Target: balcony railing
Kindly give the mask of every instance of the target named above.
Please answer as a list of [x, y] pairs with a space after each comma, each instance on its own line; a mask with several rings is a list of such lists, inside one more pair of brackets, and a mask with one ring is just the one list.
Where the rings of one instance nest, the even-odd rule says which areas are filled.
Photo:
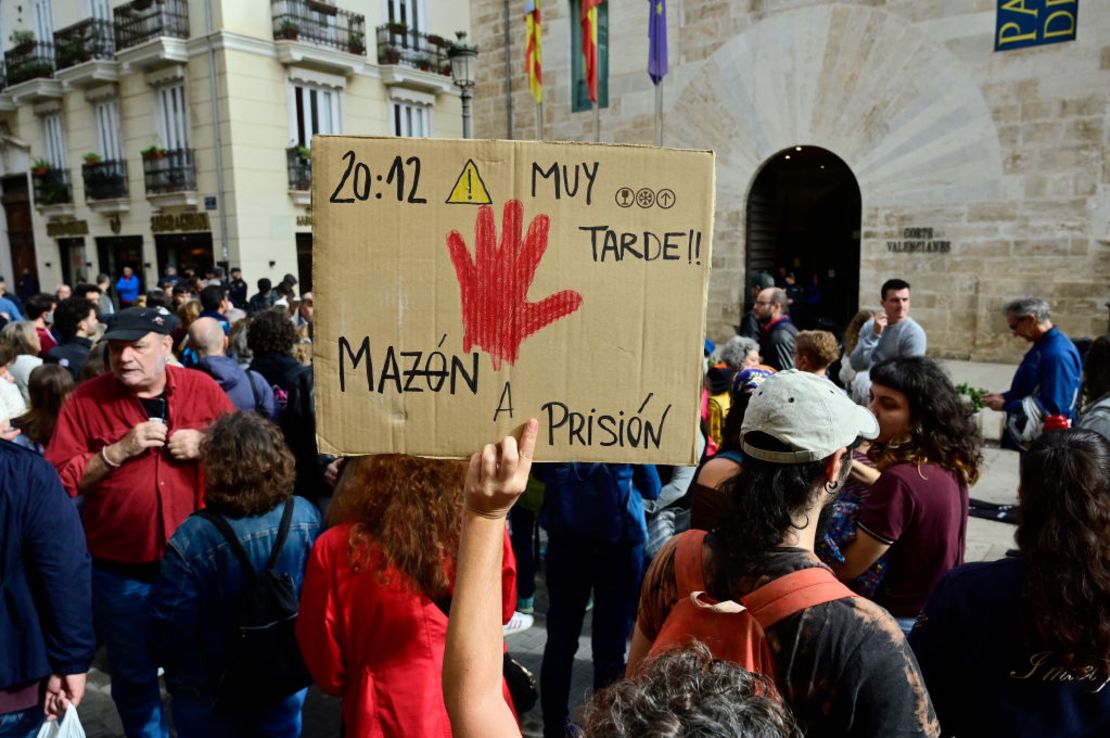
[[95, 18], [90, 18], [58, 31], [54, 34], [57, 69], [63, 69], [96, 59], [112, 59], [114, 55], [114, 40], [112, 23], [106, 20]]
[[316, 0], [271, 0], [274, 38], [278, 40], [298, 40], [317, 45], [330, 47], [360, 56], [365, 53], [365, 16]]
[[116, 42], [117, 49], [125, 49], [161, 37], [189, 38], [189, 26], [186, 0], [134, 0], [113, 10]]
[[129, 193], [126, 160], [110, 160], [83, 164], [82, 171], [85, 189], [85, 196], [87, 200], [97, 200], [127, 198]]
[[449, 76], [451, 75], [451, 66], [447, 52], [450, 42], [438, 36], [424, 33], [407, 28], [404, 24], [390, 23], [376, 28], [377, 40], [378, 63], [382, 65], [402, 65]]
[[13, 85], [37, 78], [50, 78], [54, 71], [54, 49], [52, 43], [41, 41], [24, 41], [4, 53], [5, 62], [7, 70], [7, 84]]
[[56, 168], [49, 168], [41, 169], [37, 168], [32, 170], [32, 181], [35, 204], [39, 207], [72, 203], [72, 190], [68, 170]]
[[289, 147], [287, 151], [287, 165], [289, 185], [289, 189], [295, 191], [309, 191], [311, 187], [311, 161], [307, 155], [307, 150], [302, 147]]
[[158, 152], [150, 155], [144, 155], [143, 161], [146, 194], [161, 194], [196, 190], [194, 152], [190, 149], [178, 149]]

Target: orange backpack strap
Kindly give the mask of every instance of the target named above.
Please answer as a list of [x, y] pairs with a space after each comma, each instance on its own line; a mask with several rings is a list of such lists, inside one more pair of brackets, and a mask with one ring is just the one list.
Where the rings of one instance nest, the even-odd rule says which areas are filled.
[[752, 591], [740, 601], [758, 621], [765, 631], [781, 620], [807, 608], [844, 598], [858, 596], [837, 579], [831, 571], [822, 567], [812, 567], [788, 574]]
[[703, 544], [707, 532], [702, 530], [690, 530], [681, 534], [677, 543], [674, 561], [674, 574], [680, 598], [685, 598], [692, 592], [702, 591], [706, 590], [703, 566]]

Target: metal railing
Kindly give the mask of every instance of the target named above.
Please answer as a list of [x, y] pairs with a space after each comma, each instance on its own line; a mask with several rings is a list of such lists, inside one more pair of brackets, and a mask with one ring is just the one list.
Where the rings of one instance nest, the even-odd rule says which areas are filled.
[[145, 187], [147, 194], [157, 194], [196, 190], [196, 176], [194, 162], [194, 151], [190, 149], [177, 149], [157, 152], [159, 153], [143, 157]]
[[436, 73], [451, 76], [451, 65], [447, 52], [450, 42], [441, 37], [410, 29], [403, 24], [391, 23], [377, 27], [376, 31], [377, 41], [378, 63], [382, 65], [402, 65]]
[[110, 21], [97, 18], [89, 18], [54, 33], [54, 41], [57, 69], [63, 69], [96, 59], [112, 59], [114, 55], [114, 41], [113, 26]]
[[274, 40], [296, 40], [333, 48], [360, 56], [366, 53], [366, 35], [365, 16], [315, 0], [271, 0]]
[[91, 163], [85, 163], [82, 168], [86, 200], [97, 200], [123, 198], [128, 197], [129, 192], [126, 160], [108, 160]]
[[54, 71], [54, 49], [52, 43], [41, 41], [26, 41], [18, 44], [4, 53], [5, 62], [7, 70], [7, 84], [12, 85], [38, 78], [50, 78]]
[[301, 147], [291, 147], [286, 150], [289, 189], [296, 191], [309, 191], [311, 187], [311, 159], [305, 155], [305, 150]]
[[125, 49], [161, 37], [189, 38], [189, 24], [186, 0], [134, 0], [113, 10], [116, 42], [117, 49]]
[[52, 205], [72, 203], [72, 190], [68, 170], [50, 167], [44, 170], [38, 169], [32, 169], [32, 184], [35, 204], [40, 207]]

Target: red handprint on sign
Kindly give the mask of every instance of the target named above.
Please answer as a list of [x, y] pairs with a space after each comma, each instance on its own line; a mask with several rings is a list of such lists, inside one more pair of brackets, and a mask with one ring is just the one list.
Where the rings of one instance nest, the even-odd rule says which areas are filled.
[[529, 336], [553, 322], [577, 310], [582, 304], [582, 295], [572, 290], [564, 290], [535, 303], [528, 301], [527, 294], [548, 245], [549, 217], [540, 214], [532, 220], [522, 243], [523, 205], [519, 200], [508, 200], [503, 209], [501, 238], [498, 242], [492, 206], [484, 205], [479, 208], [475, 229], [475, 245], [473, 261], [463, 238], [458, 231], [452, 231], [446, 239], [460, 288], [464, 331], [464, 351], [470, 351], [476, 344], [489, 354], [495, 371], [499, 370], [503, 360], [513, 365], [517, 358], [520, 344]]

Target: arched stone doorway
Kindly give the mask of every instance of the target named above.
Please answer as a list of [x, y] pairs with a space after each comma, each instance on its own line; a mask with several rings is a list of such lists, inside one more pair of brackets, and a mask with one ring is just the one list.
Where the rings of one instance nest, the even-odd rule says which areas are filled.
[[[792, 302], [790, 309], [793, 321], [802, 328], [819, 328], [834, 331], [838, 336], [858, 308], [860, 265], [861, 193], [855, 176], [848, 165], [833, 153], [820, 147], [799, 145], [779, 152], [766, 161], [754, 179], [748, 195], [745, 222], [745, 284], [750, 285], [755, 275], [764, 270], [775, 276], [778, 285], [785, 277], [794, 284], [787, 286]], [[750, 309], [750, 299], [744, 310]]]

